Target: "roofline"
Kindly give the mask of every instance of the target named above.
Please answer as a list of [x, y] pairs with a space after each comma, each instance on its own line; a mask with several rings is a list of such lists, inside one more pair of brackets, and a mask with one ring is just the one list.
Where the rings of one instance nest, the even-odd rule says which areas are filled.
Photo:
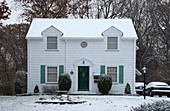
[[79, 40], [84, 39], [91, 39], [92, 40], [93, 39], [104, 40], [104, 37], [61, 37], [61, 39], [65, 40], [65, 39], [69, 40], [67, 39], [75, 39]]
[[27, 37], [24, 39], [43, 39], [43, 37]]
[[137, 37], [123, 37], [122, 35], [121, 39], [126, 40], [130, 40], [134, 39], [137, 40], [139, 38]]

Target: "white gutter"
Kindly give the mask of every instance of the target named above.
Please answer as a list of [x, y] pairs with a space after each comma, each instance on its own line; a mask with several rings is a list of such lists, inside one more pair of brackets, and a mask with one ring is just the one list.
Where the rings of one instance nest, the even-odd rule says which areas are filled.
[[62, 37], [61, 39], [63, 40], [68, 39], [66, 40], [70, 39], [74, 39], [79, 40], [86, 39], [90, 40], [88, 39], [93, 40], [93, 39], [96, 40], [104, 40], [104, 37]]
[[29, 39], [43, 39], [43, 37], [26, 37], [27, 41]]

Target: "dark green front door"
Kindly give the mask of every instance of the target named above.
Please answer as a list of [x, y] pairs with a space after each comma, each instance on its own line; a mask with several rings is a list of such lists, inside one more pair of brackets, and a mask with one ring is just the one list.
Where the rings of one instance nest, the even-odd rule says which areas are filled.
[[78, 66], [78, 91], [89, 91], [89, 66]]

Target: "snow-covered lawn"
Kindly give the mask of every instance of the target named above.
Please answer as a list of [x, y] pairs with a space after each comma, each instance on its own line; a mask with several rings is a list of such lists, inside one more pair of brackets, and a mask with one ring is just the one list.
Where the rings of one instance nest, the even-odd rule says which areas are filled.
[[43, 95], [45, 96], [17, 96], [19, 97], [13, 96], [0, 96], [0, 111], [129, 111], [132, 106], [134, 107], [144, 103], [156, 101], [161, 100], [166, 100], [170, 101], [170, 98], [164, 97], [161, 98], [157, 97], [147, 97], [146, 101], [145, 99], [144, 101], [143, 96], [91, 96], [77, 95], [75, 96], [71, 95], [70, 98], [79, 98], [80, 100], [84, 100], [88, 102], [81, 104], [73, 104], [75, 105], [67, 104], [63, 105], [55, 104], [42, 104], [34, 103], [40, 99], [38, 98], [50, 98], [54, 96], [50, 95], [52, 96]]

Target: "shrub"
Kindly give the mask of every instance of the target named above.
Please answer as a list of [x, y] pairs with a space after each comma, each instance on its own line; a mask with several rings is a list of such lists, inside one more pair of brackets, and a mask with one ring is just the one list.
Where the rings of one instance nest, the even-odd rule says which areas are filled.
[[101, 92], [103, 94], [108, 94], [108, 93], [110, 90], [112, 86], [112, 80], [110, 76], [104, 74], [100, 76], [98, 82], [98, 86], [99, 92]]
[[131, 111], [167, 111], [165, 110], [169, 111], [166, 109], [170, 109], [170, 106], [169, 101], [161, 100], [163, 101], [156, 101], [152, 103], [144, 103], [144, 104], [137, 107], [133, 107], [132, 106]]
[[130, 84], [128, 83], [127, 82], [125, 89], [125, 94], [131, 94]]
[[34, 93], [39, 93], [39, 87], [36, 85], [34, 89]]
[[69, 74], [60, 74], [59, 79], [59, 90], [64, 90], [69, 91], [69, 90], [71, 87], [72, 82]]
[[15, 81], [15, 94], [21, 94], [22, 92], [22, 86], [19, 82]]
[[43, 86], [42, 89], [43, 93], [55, 93], [57, 90], [58, 89], [57, 86]]

